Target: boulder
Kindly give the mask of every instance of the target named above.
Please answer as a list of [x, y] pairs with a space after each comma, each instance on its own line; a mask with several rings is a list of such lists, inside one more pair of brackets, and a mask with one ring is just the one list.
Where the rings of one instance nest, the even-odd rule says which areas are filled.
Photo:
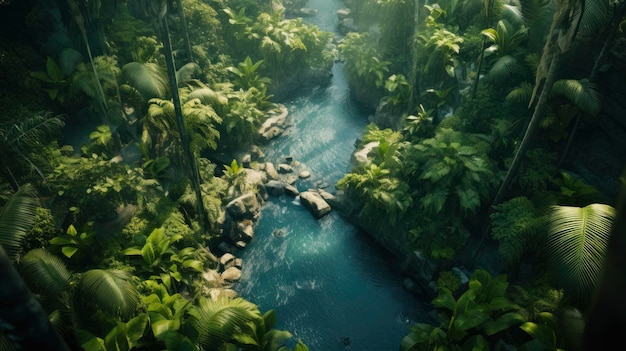
[[252, 145], [250, 152], [252, 160], [253, 161], [257, 161], [261, 160], [265, 158], [265, 155], [261, 149], [256, 145]]
[[286, 184], [284, 190], [285, 194], [292, 197], [297, 197], [300, 193], [298, 189], [294, 186], [290, 184]]
[[248, 168], [250, 168], [252, 159], [252, 157], [250, 154], [246, 154], [242, 156], [242, 163], [243, 167]]
[[355, 20], [352, 18], [345, 18], [340, 20], [339, 19], [338, 27], [338, 31], [340, 34], [345, 35], [350, 32], [358, 32], [359, 30], [358, 26], [355, 24]]
[[348, 8], [343, 8], [336, 11], [336, 16], [337, 14], [338, 19], [342, 20], [349, 17], [351, 14], [351, 10]]
[[240, 269], [241, 269], [243, 264], [243, 260], [240, 258], [235, 258], [234, 262], [234, 266]]
[[208, 288], [215, 288], [219, 287], [223, 284], [223, 280], [222, 277], [218, 271], [214, 270], [207, 270], [202, 275], [205, 280], [206, 280]]
[[334, 195], [322, 189], [317, 189], [318, 194], [333, 208], [337, 207], [339, 205], [338, 201]]
[[269, 162], [266, 162], [265, 165], [265, 172], [269, 180], [277, 180], [279, 179], [279, 175], [273, 163]]
[[313, 191], [305, 191], [300, 193], [300, 200], [304, 207], [308, 209], [316, 219], [318, 219], [328, 214], [331, 210], [330, 206], [317, 192]]
[[288, 111], [286, 107], [281, 104], [278, 109], [271, 115], [266, 119], [257, 132], [260, 140], [265, 143], [282, 134], [285, 130], [287, 126], [286, 123], [286, 118], [288, 114]]
[[237, 226], [238, 238], [245, 241], [249, 241], [253, 239], [254, 237], [254, 228], [251, 221], [247, 220], [245, 221], [239, 222]]
[[238, 281], [241, 277], [242, 274], [240, 269], [237, 268], [233, 266], [227, 269], [221, 273], [221, 278], [225, 281], [230, 282], [234, 282]]
[[310, 171], [308, 170], [303, 170], [299, 172], [299, 176], [301, 179], [305, 179], [310, 177], [311, 175]]
[[312, 17], [317, 15], [318, 14], [318, 10], [317, 9], [309, 8], [303, 7], [305, 8], [301, 8], [298, 12], [302, 17]]
[[257, 218], [261, 210], [261, 206], [257, 198], [255, 193], [249, 192], [229, 202], [226, 206], [226, 211], [229, 216], [233, 219], [238, 221], [245, 219], [253, 219]]
[[294, 172], [293, 167], [287, 164], [282, 163], [278, 165], [278, 173], [281, 174], [285, 174], [292, 173]]
[[255, 184], [262, 184], [266, 182], [267, 180], [267, 176], [266, 172], [249, 168], [244, 168], [244, 172], [246, 173], [246, 183], [254, 185]]
[[286, 184], [281, 181], [277, 180], [269, 180], [265, 185], [265, 187], [269, 195], [274, 196], [279, 196], [283, 194], [285, 190], [285, 185]]
[[226, 269], [234, 265], [236, 257], [232, 254], [230, 253], [226, 253], [220, 257], [220, 263], [224, 269]]

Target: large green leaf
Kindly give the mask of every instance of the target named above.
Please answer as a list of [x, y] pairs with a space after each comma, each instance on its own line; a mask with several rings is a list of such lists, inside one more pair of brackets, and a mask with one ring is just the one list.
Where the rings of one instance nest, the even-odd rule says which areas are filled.
[[242, 339], [241, 333], [245, 331], [253, 333], [249, 323], [263, 318], [262, 317], [257, 307], [252, 303], [241, 298], [230, 299], [224, 298], [220, 298], [213, 300], [203, 298], [199, 300], [197, 309], [190, 312], [194, 317], [194, 324], [199, 333], [198, 338], [198, 343], [206, 350], [213, 350], [220, 351], [225, 350], [237, 339]]
[[95, 306], [111, 315], [127, 317], [131, 316], [136, 310], [140, 302], [140, 295], [131, 279], [131, 275], [127, 272], [119, 270], [112, 270], [92, 269], [82, 274], [75, 291], [74, 295], [75, 303], [74, 308], [79, 308], [83, 304], [90, 306]]
[[25, 184], [12, 196], [0, 211], [0, 243], [10, 258], [14, 261], [21, 250], [22, 242], [34, 224], [35, 212], [38, 206], [38, 201], [36, 197], [36, 189], [29, 184]]
[[122, 80], [130, 86], [140, 92], [145, 99], [156, 98], [166, 98], [168, 94], [169, 88], [166, 72], [159, 65], [152, 63], [148, 63], [130, 62], [123, 66], [122, 71]]
[[20, 265], [20, 273], [31, 289], [38, 292], [43, 293], [49, 296], [56, 296], [66, 289], [69, 285], [70, 273], [60, 258], [50, 253], [43, 249], [33, 249], [26, 254], [22, 259]]
[[601, 270], [604, 263], [607, 246], [612, 227], [615, 211], [613, 207], [603, 204], [592, 204], [585, 207], [554, 206], [550, 214], [547, 250], [549, 259], [558, 283], [580, 301], [587, 301], [598, 281]]
[[562, 95], [572, 102], [576, 106], [587, 113], [596, 114], [600, 111], [601, 105], [601, 95], [598, 90], [598, 87], [594, 84], [585, 79], [580, 80], [568, 79], [563, 79], [555, 82], [551, 91], [552, 95]]

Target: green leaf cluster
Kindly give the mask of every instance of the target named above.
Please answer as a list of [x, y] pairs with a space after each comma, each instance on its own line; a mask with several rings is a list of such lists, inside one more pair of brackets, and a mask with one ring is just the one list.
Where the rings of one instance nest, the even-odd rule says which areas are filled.
[[470, 279], [468, 289], [457, 298], [447, 289], [441, 289], [438, 296], [431, 302], [438, 310], [438, 316], [439, 324], [418, 323], [410, 328], [411, 332], [402, 339], [400, 347], [401, 351], [426, 350], [454, 350], [489, 349], [489, 338], [498, 333], [498, 337], [506, 340], [509, 332], [526, 321], [522, 313], [522, 308], [510, 300], [507, 291], [509, 285], [505, 274], [492, 277], [486, 270], [476, 270]]

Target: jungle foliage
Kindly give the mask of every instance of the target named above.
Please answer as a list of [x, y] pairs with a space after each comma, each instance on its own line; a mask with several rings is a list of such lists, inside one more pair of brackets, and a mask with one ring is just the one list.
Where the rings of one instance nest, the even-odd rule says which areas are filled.
[[[415, 325], [399, 346], [401, 350], [487, 349], [500, 342], [527, 350], [572, 348], [584, 326], [585, 309], [600, 278], [615, 212], [607, 196], [563, 165], [579, 121], [599, 115], [604, 102], [596, 71], [612, 59], [598, 46], [623, 38], [623, 2], [558, 2], [526, 0], [357, 1], [350, 4], [356, 27], [335, 44], [333, 34], [286, 17], [279, 1], [213, 0], [149, 1], [65, 1], [29, 8], [24, 28], [37, 50], [2, 38], [2, 101], [7, 110], [0, 121], [1, 152], [0, 243], [47, 314], [46, 318], [73, 350], [308, 350], [291, 332], [275, 329], [276, 315], [240, 298], [207, 299], [212, 287], [202, 275], [220, 266], [209, 244], [220, 235], [216, 226], [229, 196], [245, 188], [240, 165], [234, 160], [220, 175], [209, 158], [215, 153], [233, 151], [254, 140], [255, 132], [280, 96], [342, 59], [355, 98], [367, 101], [380, 125], [371, 123], [357, 146], [370, 151], [336, 186], [360, 203], [355, 216], [367, 225], [368, 218], [377, 218], [374, 228], [386, 228], [386, 241], [402, 242], [401, 252], [418, 253], [437, 264], [436, 320]], [[486, 271], [474, 261], [487, 246], [494, 246], [508, 275]], [[71, 147], [61, 136], [62, 127], [88, 125], [89, 140]], [[462, 278], [451, 267], [463, 265], [475, 271]], [[580, 66], [572, 63], [582, 51], [592, 53]], [[121, 226], [113, 220], [120, 213], [133, 218]], [[508, 282], [525, 277], [524, 286]], [[8, 345], [0, 334], [0, 346]], [[476, 250], [468, 260], [467, 250]]]

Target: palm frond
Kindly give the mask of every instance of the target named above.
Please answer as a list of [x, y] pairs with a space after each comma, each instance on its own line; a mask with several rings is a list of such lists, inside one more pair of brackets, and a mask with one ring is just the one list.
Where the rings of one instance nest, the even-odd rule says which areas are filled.
[[83, 306], [95, 306], [107, 313], [113, 316], [129, 317], [134, 313], [140, 302], [140, 295], [131, 279], [131, 275], [127, 272], [119, 270], [112, 270], [92, 269], [82, 274], [74, 293], [74, 308], [79, 309]]
[[610, 7], [611, 1], [583, 1], [584, 7], [582, 16], [580, 20], [579, 29], [579, 34], [585, 36], [592, 36], [596, 34], [609, 24], [612, 16], [612, 10]]
[[230, 299], [224, 298], [219, 298], [215, 300], [209, 300], [204, 298], [199, 300], [198, 309], [193, 311], [194, 318], [194, 324], [199, 333], [198, 340], [199, 344], [206, 350], [224, 350], [228, 344], [235, 342], [235, 335], [248, 331], [250, 328], [250, 322], [254, 322], [262, 318], [257, 306], [250, 302], [241, 298]]
[[530, 82], [524, 81], [519, 85], [509, 92], [506, 97], [506, 101], [512, 103], [517, 103], [527, 105], [530, 101], [531, 95], [532, 97], [533, 86]]
[[608, 205], [595, 203], [585, 207], [553, 206], [549, 218], [548, 241], [547, 248], [549, 257], [556, 277], [562, 286], [574, 296], [578, 301], [587, 302], [598, 281], [604, 263], [607, 246], [615, 214], [614, 208]]
[[41, 111], [22, 119], [17, 123], [13, 124], [4, 134], [3, 142], [8, 146], [19, 149], [23, 146], [27, 146], [31, 147], [41, 145], [48, 138], [58, 135], [65, 124], [61, 115], [53, 116], [50, 111]]
[[147, 63], [131, 62], [123, 66], [122, 71], [122, 81], [136, 89], [142, 94], [145, 99], [156, 98], [166, 98], [169, 91], [169, 86], [165, 72], [160, 66], [154, 63]]
[[0, 211], [0, 243], [8, 255], [12, 260], [16, 260], [21, 250], [22, 243], [24, 239], [33, 226], [36, 210], [39, 204], [36, 194], [36, 189], [29, 184], [25, 184], [12, 196]]
[[489, 80], [493, 82], [500, 83], [504, 82], [514, 74], [518, 72], [521, 68], [518, 62], [514, 57], [509, 55], [506, 55], [501, 57], [494, 63], [489, 72], [488, 75]]
[[184, 86], [186, 82], [192, 80], [195, 75], [201, 72], [200, 66], [194, 62], [191, 62], [186, 64], [177, 70], [176, 75], [177, 83], [179, 87]]
[[50, 296], [56, 296], [68, 287], [69, 284], [70, 274], [62, 260], [56, 256], [43, 249], [33, 249], [26, 254], [22, 259], [20, 265], [20, 272], [24, 280], [33, 291], [45, 293]]
[[219, 106], [224, 107], [228, 105], [228, 97], [208, 87], [203, 87], [205, 88], [195, 89], [190, 92], [187, 98], [189, 100], [198, 98], [203, 104], [211, 106], [215, 108]]
[[505, 4], [503, 7], [502, 17], [507, 20], [512, 24], [516, 26], [523, 25], [524, 18], [522, 14], [522, 10], [520, 4]]
[[565, 97], [582, 110], [591, 114], [596, 114], [600, 111], [601, 105], [601, 96], [596, 85], [590, 82], [586, 79], [579, 80], [567, 79], [563, 79], [555, 82], [552, 88], [552, 96], [557, 95], [561, 95]]

